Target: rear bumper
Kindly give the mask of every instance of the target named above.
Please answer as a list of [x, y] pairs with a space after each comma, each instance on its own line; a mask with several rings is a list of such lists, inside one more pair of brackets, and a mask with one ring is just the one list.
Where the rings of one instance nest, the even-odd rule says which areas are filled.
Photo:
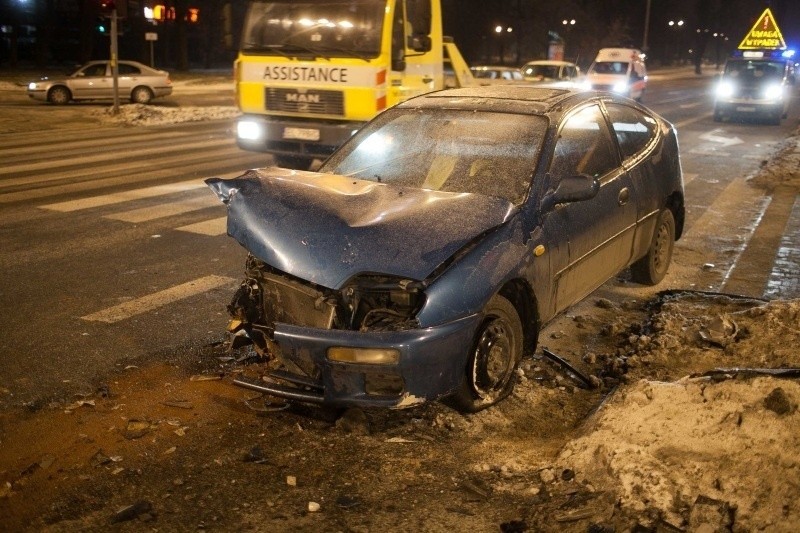
[[[274, 374], [270, 380], [254, 382], [245, 378], [238, 379], [233, 383], [284, 399], [344, 407], [349, 406], [401, 408], [412, 406], [441, 397], [455, 390], [462, 383], [475, 329], [479, 325], [480, 315], [474, 315], [442, 325], [423, 329], [387, 332], [362, 332], [311, 328], [276, 324], [274, 338], [280, 349], [280, 358], [290, 363], [289, 368], [313, 366], [317, 375], [314, 379], [304, 375]], [[361, 348], [392, 347], [400, 351], [399, 363], [395, 365], [361, 364], [330, 361], [327, 356], [328, 347], [344, 347]]]

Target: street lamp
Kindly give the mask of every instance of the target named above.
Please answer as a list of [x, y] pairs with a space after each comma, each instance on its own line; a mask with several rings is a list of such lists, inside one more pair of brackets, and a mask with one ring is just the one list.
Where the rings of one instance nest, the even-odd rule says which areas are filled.
[[684, 24], [684, 20], [673, 21], [675, 20], [670, 20], [667, 24], [677, 32], [676, 45], [676, 55], [678, 64], [681, 64], [682, 60], [681, 35]]
[[500, 56], [499, 61], [501, 65], [505, 64], [504, 56], [505, 56], [505, 40], [504, 34], [509, 35], [513, 32], [513, 28], [510, 26], [496, 25], [495, 30], [496, 35], [497, 33], [500, 49]]
[[564, 43], [564, 59], [568, 58], [567, 51], [567, 43], [570, 39], [571, 29], [577, 23], [575, 19], [565, 19], [561, 21], [564, 28], [564, 33], [566, 37], [562, 39]]

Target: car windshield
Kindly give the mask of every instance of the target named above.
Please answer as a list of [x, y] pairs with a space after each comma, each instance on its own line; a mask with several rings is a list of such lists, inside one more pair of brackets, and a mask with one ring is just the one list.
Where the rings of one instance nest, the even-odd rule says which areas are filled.
[[729, 61], [725, 68], [725, 74], [734, 78], [749, 80], [768, 79], [778, 79], [782, 77], [783, 73], [783, 64], [779, 62], [767, 61]]
[[628, 62], [608, 61], [610, 62], [595, 62], [590, 69], [590, 71], [599, 74], [626, 74], [628, 69]]
[[379, 54], [385, 4], [384, 0], [349, 0], [331, 1], [309, 0], [285, 0], [281, 1], [255, 1], [250, 4], [242, 34], [241, 51], [246, 52], [270, 52], [289, 54], [300, 52], [313, 53], [330, 57], [375, 57]]
[[548, 123], [544, 117], [503, 113], [448, 110], [395, 110], [384, 112], [376, 121], [363, 129], [324, 164], [320, 171], [393, 185], [461, 193], [472, 193], [500, 197], [516, 204], [524, 200], [530, 185]]
[[524, 76], [531, 78], [550, 79], [557, 79], [559, 76], [559, 67], [551, 65], [530, 65], [525, 67], [523, 72]]

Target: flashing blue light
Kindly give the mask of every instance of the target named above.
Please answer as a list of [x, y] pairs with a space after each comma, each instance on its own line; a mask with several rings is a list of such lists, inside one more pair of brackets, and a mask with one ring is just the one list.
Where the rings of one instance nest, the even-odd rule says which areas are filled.
[[782, 57], [787, 58], [793, 58], [795, 55], [795, 50], [786, 50], [782, 52]]

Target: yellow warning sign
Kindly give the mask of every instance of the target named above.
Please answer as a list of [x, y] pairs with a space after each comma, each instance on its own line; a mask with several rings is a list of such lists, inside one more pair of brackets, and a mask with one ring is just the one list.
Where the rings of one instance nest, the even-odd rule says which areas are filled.
[[741, 50], [764, 49], [779, 49], [783, 50], [787, 48], [786, 44], [769, 7], [763, 13], [750, 31], [745, 37], [738, 47]]

